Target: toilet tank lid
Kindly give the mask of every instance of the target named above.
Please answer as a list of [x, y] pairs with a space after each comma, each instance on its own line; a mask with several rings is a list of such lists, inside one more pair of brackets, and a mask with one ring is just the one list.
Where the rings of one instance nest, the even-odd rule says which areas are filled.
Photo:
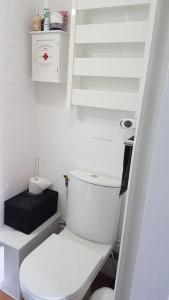
[[105, 187], [118, 188], [120, 188], [121, 184], [121, 182], [119, 179], [107, 176], [102, 175], [94, 172], [84, 171], [85, 170], [74, 169], [76, 170], [72, 170], [70, 173], [72, 176], [80, 180], [84, 181], [88, 183]]

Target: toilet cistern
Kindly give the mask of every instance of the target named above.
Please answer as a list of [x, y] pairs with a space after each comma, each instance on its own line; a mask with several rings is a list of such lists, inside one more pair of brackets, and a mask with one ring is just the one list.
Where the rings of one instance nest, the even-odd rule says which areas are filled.
[[89, 240], [100, 243], [110, 244], [115, 243], [119, 217], [120, 209], [121, 205], [118, 193], [120, 189], [120, 185], [121, 183], [119, 179], [114, 178], [95, 173], [82, 170], [74, 170], [70, 172], [68, 190], [68, 199], [66, 221], [67, 227], [80, 236]]

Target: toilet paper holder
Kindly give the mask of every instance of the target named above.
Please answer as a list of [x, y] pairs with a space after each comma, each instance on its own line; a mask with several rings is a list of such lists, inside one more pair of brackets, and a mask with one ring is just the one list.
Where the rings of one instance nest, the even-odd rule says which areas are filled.
[[34, 177], [31, 177], [29, 181], [29, 194], [36, 195], [38, 195], [42, 193], [47, 189], [52, 186], [52, 184], [48, 179], [41, 177], [39, 177], [39, 157], [35, 157], [35, 162], [34, 175], [35, 173]]
[[131, 117], [131, 119], [129, 118], [127, 119], [126, 117], [125, 119], [121, 119], [120, 124], [120, 126], [124, 129], [136, 129], [137, 121], [136, 119], [132, 119]]

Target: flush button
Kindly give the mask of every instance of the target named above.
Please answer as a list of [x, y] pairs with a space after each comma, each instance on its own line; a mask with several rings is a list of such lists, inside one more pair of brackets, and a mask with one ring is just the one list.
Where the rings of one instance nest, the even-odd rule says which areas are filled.
[[90, 176], [93, 178], [98, 178], [98, 176], [93, 174]]

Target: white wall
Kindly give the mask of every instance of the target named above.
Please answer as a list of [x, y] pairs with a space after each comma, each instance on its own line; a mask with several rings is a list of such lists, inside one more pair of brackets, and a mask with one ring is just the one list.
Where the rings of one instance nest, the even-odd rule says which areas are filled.
[[[62, 210], [64, 210], [66, 202], [65, 195], [65, 189], [63, 175], [68, 173], [72, 168], [79, 168], [96, 171], [104, 174], [121, 178], [124, 144], [123, 146], [125, 132], [119, 127], [119, 122], [122, 117], [130, 116], [129, 113], [86, 108], [76, 108], [71, 111], [66, 111], [66, 85], [62, 84], [40, 84], [38, 86], [38, 112], [37, 117], [38, 121], [37, 154], [40, 158], [40, 175], [48, 177], [54, 184], [54, 188], [59, 191]], [[56, 8], [70, 8], [70, 0], [65, 1], [56, 1], [57, 5]], [[54, 2], [50, 1], [51, 6], [54, 10]]]
[[0, 124], [0, 205], [0, 224], [3, 224], [3, 202], [9, 197], [23, 190], [27, 187], [28, 179], [32, 172], [33, 165], [32, 160], [34, 153], [34, 131], [36, 131], [35, 120], [36, 107], [35, 104], [35, 90], [34, 85], [29, 81], [30, 73], [30, 41], [28, 33], [31, 28], [34, 0], [1, 0], [0, 37]]
[[[169, 143], [168, 139], [169, 117], [169, 48], [169, 20], [167, 12], [169, 9], [169, 1], [162, 1], [161, 20], [159, 29], [158, 44], [163, 46], [156, 47], [158, 52], [154, 60], [158, 61], [156, 66], [152, 88], [156, 85], [157, 89], [151, 92], [151, 97], [158, 101], [158, 115], [154, 121], [154, 141], [151, 155], [152, 159], [149, 176], [149, 182], [145, 199], [145, 203], [143, 220], [137, 254], [130, 299], [133, 300], [137, 299], [168, 300], [169, 294], [169, 262], [168, 258], [169, 248], [168, 230], [169, 226], [169, 212], [168, 189], [169, 155]], [[141, 288], [140, 281], [144, 287], [144, 289]], [[147, 119], [146, 123], [148, 123], [148, 115]]]
[[[0, 20], [0, 24], [2, 29], [0, 35], [1, 46], [0, 53], [0, 67], [1, 71], [0, 80], [1, 127], [0, 131], [1, 153], [0, 151], [1, 163], [0, 198], [1, 213], [0, 216], [0, 224], [3, 223], [3, 202], [8, 198], [27, 188], [29, 178], [32, 174], [33, 168], [33, 157], [37, 154], [40, 158], [40, 175], [47, 177], [54, 183], [53, 188], [59, 191], [62, 210], [64, 211], [66, 200], [66, 196], [63, 175], [73, 168], [82, 168], [91, 170], [115, 177], [121, 177], [122, 168], [124, 131], [119, 126], [119, 122], [122, 117], [130, 116], [130, 113], [83, 108], [70, 111], [66, 111], [66, 85], [62, 84], [50, 84], [32, 83], [29, 79], [31, 75], [31, 50], [30, 38], [28, 33], [32, 28], [32, 22], [36, 7], [43, 8], [43, 1], [39, 0], [24, 1], [20, 0], [11, 1], [3, 0], [1, 3], [2, 16]], [[49, 0], [51, 10], [60, 9], [70, 9], [71, 4], [71, 0]]]
[[169, 209], [168, 196], [168, 174], [169, 166], [168, 153], [169, 149], [168, 142], [168, 129], [169, 123], [168, 119], [169, 109], [169, 104], [168, 100], [169, 94], [169, 21], [168, 16], [169, 4], [168, 0], [158, 2], [163, 6], [157, 8], [160, 18], [156, 24], [157, 28], [157, 34], [153, 45], [152, 68], [147, 85], [146, 93], [143, 104], [143, 113], [141, 116], [136, 147], [134, 164], [131, 176], [131, 184], [129, 192], [129, 198], [125, 228], [124, 227], [123, 246], [121, 250], [118, 278], [116, 286], [116, 300], [126, 299], [127, 300], [151, 300], [167, 300], [169, 292], [168, 284], [169, 272], [168, 256], [169, 250], [168, 234], [169, 222], [168, 213]]
[[[120, 118], [125, 117], [127, 113], [122, 113], [99, 110], [95, 110], [82, 108], [77, 110], [70, 111], [66, 111], [65, 107], [66, 105], [66, 86], [43, 85], [40, 83], [38, 91], [38, 149], [37, 154], [40, 158], [40, 174], [49, 178], [54, 183], [54, 187], [59, 191], [62, 204], [62, 208], [64, 208], [65, 202], [65, 191], [63, 175], [68, 173], [73, 168], [79, 168], [96, 171], [110, 176], [121, 177], [123, 154], [123, 139], [124, 131], [119, 126]], [[97, 138], [100, 138], [104, 140], [95, 139]]]
[[[152, 164], [150, 174], [149, 184], [147, 192], [142, 228], [141, 229], [141, 234], [138, 246], [138, 250], [135, 267], [132, 286], [130, 299], [133, 300], [137, 299], [140, 300], [144, 299], [146, 300], [150, 299], [157, 300], [167, 300], [169, 296], [169, 287], [168, 283], [169, 273], [169, 262], [168, 258], [169, 248], [168, 230], [169, 226], [169, 212], [168, 189], [169, 154], [169, 142], [167, 138], [168, 132], [166, 129], [169, 125], [169, 100], [169, 63], [168, 66], [168, 72], [167, 85], [164, 97], [165, 99], [165, 105], [164, 102], [160, 118], [159, 126], [155, 143]], [[144, 286], [144, 289], [140, 286]]]

